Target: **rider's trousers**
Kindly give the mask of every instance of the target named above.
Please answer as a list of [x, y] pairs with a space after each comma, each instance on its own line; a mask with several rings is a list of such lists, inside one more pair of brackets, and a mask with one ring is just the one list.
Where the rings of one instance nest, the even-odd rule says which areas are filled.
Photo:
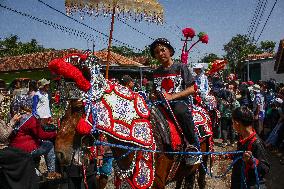
[[190, 144], [195, 144], [195, 136], [193, 120], [191, 112], [189, 110], [188, 106], [185, 102], [181, 101], [176, 101], [171, 103], [171, 107], [176, 118], [183, 132], [184, 136], [189, 143]]

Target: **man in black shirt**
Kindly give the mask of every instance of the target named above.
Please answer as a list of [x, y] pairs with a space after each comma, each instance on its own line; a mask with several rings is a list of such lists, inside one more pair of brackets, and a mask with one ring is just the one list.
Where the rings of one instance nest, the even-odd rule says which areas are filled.
[[[179, 62], [175, 62], [171, 59], [174, 54], [174, 48], [170, 44], [168, 40], [164, 38], [157, 38], [150, 46], [150, 50], [152, 57], [156, 58], [159, 62], [162, 65], [156, 69], [153, 74], [154, 82], [157, 91], [162, 92], [167, 100], [169, 101], [174, 114], [181, 128], [187, 143], [188, 144], [194, 145], [196, 140], [195, 135], [193, 122], [191, 113], [188, 108], [188, 104], [184, 101], [188, 101], [188, 96], [195, 93], [194, 83], [194, 79], [187, 66]], [[198, 158], [191, 157], [186, 159], [187, 164], [193, 164], [197, 163]]]

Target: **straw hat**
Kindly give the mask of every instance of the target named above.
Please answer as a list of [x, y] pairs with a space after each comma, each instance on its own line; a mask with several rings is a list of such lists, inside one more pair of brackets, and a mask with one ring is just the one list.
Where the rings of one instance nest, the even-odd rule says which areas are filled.
[[256, 84], [254, 85], [253, 85], [252, 89], [256, 92], [260, 92], [261, 87], [257, 84]]
[[276, 98], [275, 101], [276, 102], [280, 104], [284, 103], [282, 102], [284, 101], [280, 98]]
[[38, 81], [39, 87], [40, 88], [42, 88], [46, 85], [50, 84], [50, 81], [45, 79], [44, 77], [43, 79], [42, 79]]
[[203, 65], [199, 63], [198, 63], [194, 65], [193, 68], [194, 69], [202, 69], [203, 67]]

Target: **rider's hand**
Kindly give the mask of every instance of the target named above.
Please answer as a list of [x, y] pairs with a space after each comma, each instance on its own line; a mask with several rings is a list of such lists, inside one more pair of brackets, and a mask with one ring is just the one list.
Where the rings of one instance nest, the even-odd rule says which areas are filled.
[[174, 96], [165, 92], [164, 95], [166, 100], [170, 101], [174, 99], [173, 97]]
[[97, 155], [97, 166], [100, 167], [103, 165], [103, 156], [99, 155], [98, 157]]
[[19, 114], [15, 114], [12, 119], [12, 121], [17, 122], [21, 119], [22, 115], [21, 117], [21, 114], [17, 113]]

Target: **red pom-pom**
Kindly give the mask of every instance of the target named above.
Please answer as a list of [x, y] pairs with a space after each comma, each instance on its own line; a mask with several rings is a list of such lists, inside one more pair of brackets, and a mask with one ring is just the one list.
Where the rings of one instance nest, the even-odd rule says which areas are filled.
[[209, 40], [209, 38], [207, 34], [203, 32], [200, 32], [198, 35], [199, 39], [202, 43], [206, 43], [207, 44]]
[[76, 131], [80, 134], [83, 135], [87, 135], [91, 133], [92, 126], [89, 124], [87, 122], [84, 118], [81, 118], [78, 123], [76, 127]]
[[66, 78], [73, 79], [76, 83], [79, 89], [83, 90], [85, 92], [89, 90], [91, 86], [90, 82], [87, 80], [85, 78], [80, 70], [71, 64], [67, 62], [65, 62], [63, 58], [59, 59], [55, 59], [50, 62], [48, 66], [51, 72], [53, 72]]
[[184, 28], [182, 31], [182, 32], [184, 36], [184, 37], [189, 38], [187, 37], [192, 38], [195, 36], [195, 32], [194, 29], [190, 28]]
[[206, 43], [207, 45], [209, 38], [207, 34], [205, 35], [203, 35], [200, 39], [202, 43]]

